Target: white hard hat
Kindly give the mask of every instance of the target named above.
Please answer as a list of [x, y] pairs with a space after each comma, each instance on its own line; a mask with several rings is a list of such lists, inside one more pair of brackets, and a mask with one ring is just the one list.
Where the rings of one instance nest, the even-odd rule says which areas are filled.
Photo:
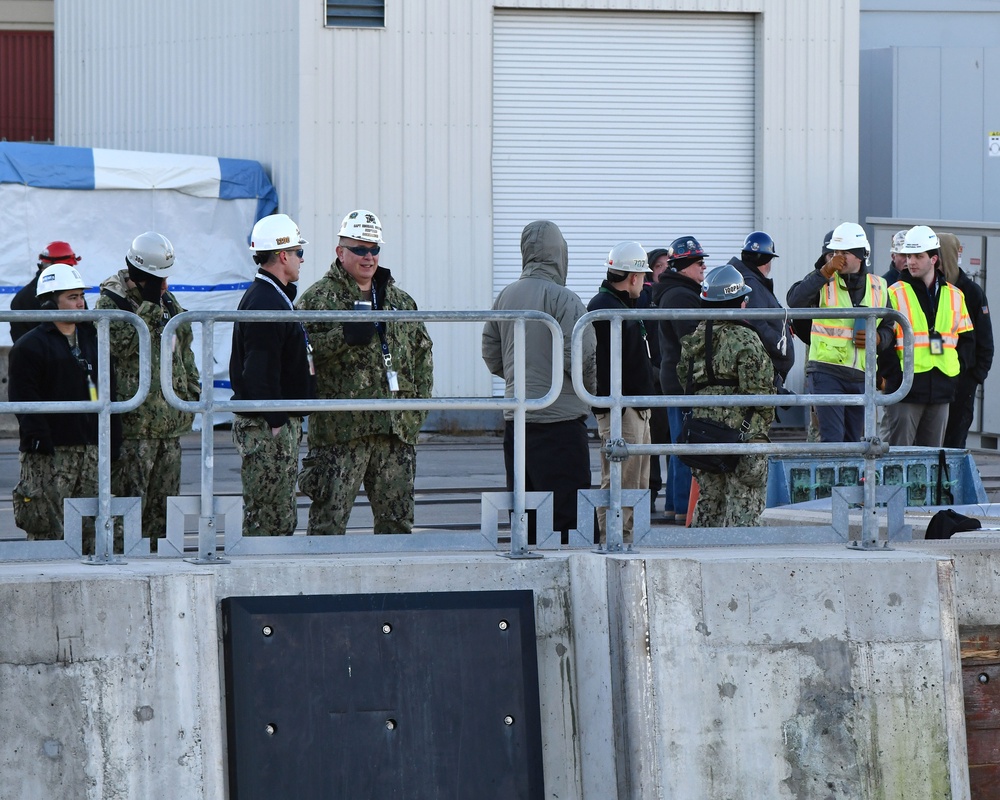
[[906, 234], [906, 230], [900, 230], [893, 236], [890, 250], [891, 254], [898, 254], [903, 253], [903, 246]]
[[175, 254], [171, 242], [164, 236], [155, 232], [145, 232], [134, 239], [126, 255], [126, 261], [131, 266], [154, 277], [165, 278], [173, 271]]
[[649, 267], [646, 252], [640, 243], [633, 241], [626, 241], [615, 245], [610, 251], [605, 264], [606, 268], [617, 272], [636, 273], [653, 273]]
[[378, 217], [373, 213], [363, 209], [354, 210], [344, 218], [338, 236], [352, 239], [380, 244], [384, 243], [382, 237], [382, 227]]
[[844, 222], [837, 226], [834, 230], [831, 238], [825, 249], [832, 251], [848, 251], [856, 249], [863, 249], [870, 252], [870, 246], [865, 231], [858, 223]]
[[79, 271], [73, 265], [57, 263], [46, 267], [39, 275], [36, 290], [36, 298], [47, 294], [75, 289], [87, 289]]
[[923, 225], [917, 225], [907, 231], [905, 237], [901, 252], [905, 254], [915, 254], [940, 249], [940, 244], [937, 234], [930, 227]]
[[265, 252], [290, 249], [309, 244], [301, 237], [299, 229], [295, 222], [286, 214], [273, 214], [262, 218], [255, 223], [251, 233], [250, 250], [254, 252]]

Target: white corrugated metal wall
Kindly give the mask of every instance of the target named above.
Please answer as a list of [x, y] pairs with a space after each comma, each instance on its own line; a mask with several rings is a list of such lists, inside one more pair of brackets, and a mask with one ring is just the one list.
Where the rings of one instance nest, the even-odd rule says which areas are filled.
[[[813, 263], [821, 236], [835, 222], [857, 214], [858, 0], [387, 0], [385, 30], [323, 29], [323, 4], [315, 0], [217, 0], [205, 5], [183, 0], [167, 5], [149, 0], [106, 0], [99, 4], [56, 2], [57, 139], [60, 143], [255, 158], [270, 168], [284, 210], [296, 216], [310, 242], [303, 285], [316, 278], [330, 260], [340, 217], [354, 206], [370, 206], [380, 214], [387, 230], [384, 261], [423, 308], [489, 308], [493, 295], [492, 81], [494, 15], [530, 10], [755, 15], [755, 157], [757, 161], [753, 225], [771, 231], [783, 253], [774, 274], [779, 295]], [[434, 334], [437, 394], [487, 393], [491, 384], [480, 361], [478, 334], [466, 330]]]
[[754, 21], [752, 15], [713, 15], [530, 11], [497, 13], [494, 28], [494, 291], [498, 291], [521, 273], [520, 232], [532, 219], [551, 219], [560, 225], [569, 246], [570, 266], [567, 284], [587, 302], [601, 284], [608, 249], [618, 241], [636, 239], [649, 248], [666, 245], [679, 235], [695, 235], [709, 254], [709, 268], [728, 261], [754, 225]]

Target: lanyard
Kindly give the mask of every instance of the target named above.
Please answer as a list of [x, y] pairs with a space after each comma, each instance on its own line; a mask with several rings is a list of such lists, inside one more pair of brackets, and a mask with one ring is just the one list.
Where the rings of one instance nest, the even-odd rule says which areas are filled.
[[[254, 279], [263, 281], [271, 285], [287, 304], [290, 310], [295, 310], [292, 301], [281, 287], [265, 274], [258, 272]], [[315, 370], [312, 355], [313, 351], [306, 328], [302, 323], [298, 323], [300, 329], [303, 334], [310, 374], [315, 375]]]
[[[373, 322], [379, 336], [382, 354], [387, 372], [392, 369], [392, 357], [387, 342], [385, 330], [385, 324], [381, 322]], [[373, 280], [371, 291], [372, 301], [372, 311], [378, 311], [379, 309], [375, 285]]]

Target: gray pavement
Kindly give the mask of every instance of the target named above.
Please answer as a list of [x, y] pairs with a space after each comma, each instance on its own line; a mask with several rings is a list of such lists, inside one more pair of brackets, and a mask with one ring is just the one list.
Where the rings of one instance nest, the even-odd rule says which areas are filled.
[[[417, 529], [478, 530], [480, 523], [480, 494], [484, 491], [504, 491], [505, 485], [502, 439], [499, 435], [449, 435], [423, 434], [417, 450], [416, 505], [415, 518]], [[25, 537], [13, 524], [11, 491], [18, 478], [18, 441], [13, 438], [0, 438], [0, 539], [16, 539]], [[221, 429], [214, 432], [215, 495], [237, 495], [241, 493], [240, 460], [235, 451], [229, 430]], [[200, 494], [200, 432], [183, 437], [181, 494], [192, 495]], [[1000, 502], [1000, 452], [976, 449], [973, 453], [990, 502]], [[372, 514], [363, 491], [351, 515], [349, 526], [352, 531], [361, 532], [372, 529]], [[593, 485], [598, 486], [600, 481], [598, 442], [592, 438], [590, 455]], [[299, 529], [305, 531], [309, 499], [299, 496]], [[663, 495], [658, 498], [653, 524], [662, 524]], [[790, 431], [781, 434], [778, 438], [793, 441], [802, 431]]]

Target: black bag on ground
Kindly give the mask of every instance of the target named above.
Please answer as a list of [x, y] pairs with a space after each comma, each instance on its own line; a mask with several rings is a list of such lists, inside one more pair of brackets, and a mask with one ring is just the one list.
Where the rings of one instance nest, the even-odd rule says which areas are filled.
[[981, 523], [978, 519], [961, 514], [952, 509], [944, 509], [934, 514], [928, 524], [925, 535], [925, 539], [950, 539], [954, 533], [981, 529]]
[[[742, 440], [741, 432], [721, 423], [688, 415], [684, 420], [678, 442], [686, 444], [736, 443]], [[712, 473], [728, 473], [735, 470], [741, 457], [737, 454], [687, 454], [677, 456], [688, 467]]]

